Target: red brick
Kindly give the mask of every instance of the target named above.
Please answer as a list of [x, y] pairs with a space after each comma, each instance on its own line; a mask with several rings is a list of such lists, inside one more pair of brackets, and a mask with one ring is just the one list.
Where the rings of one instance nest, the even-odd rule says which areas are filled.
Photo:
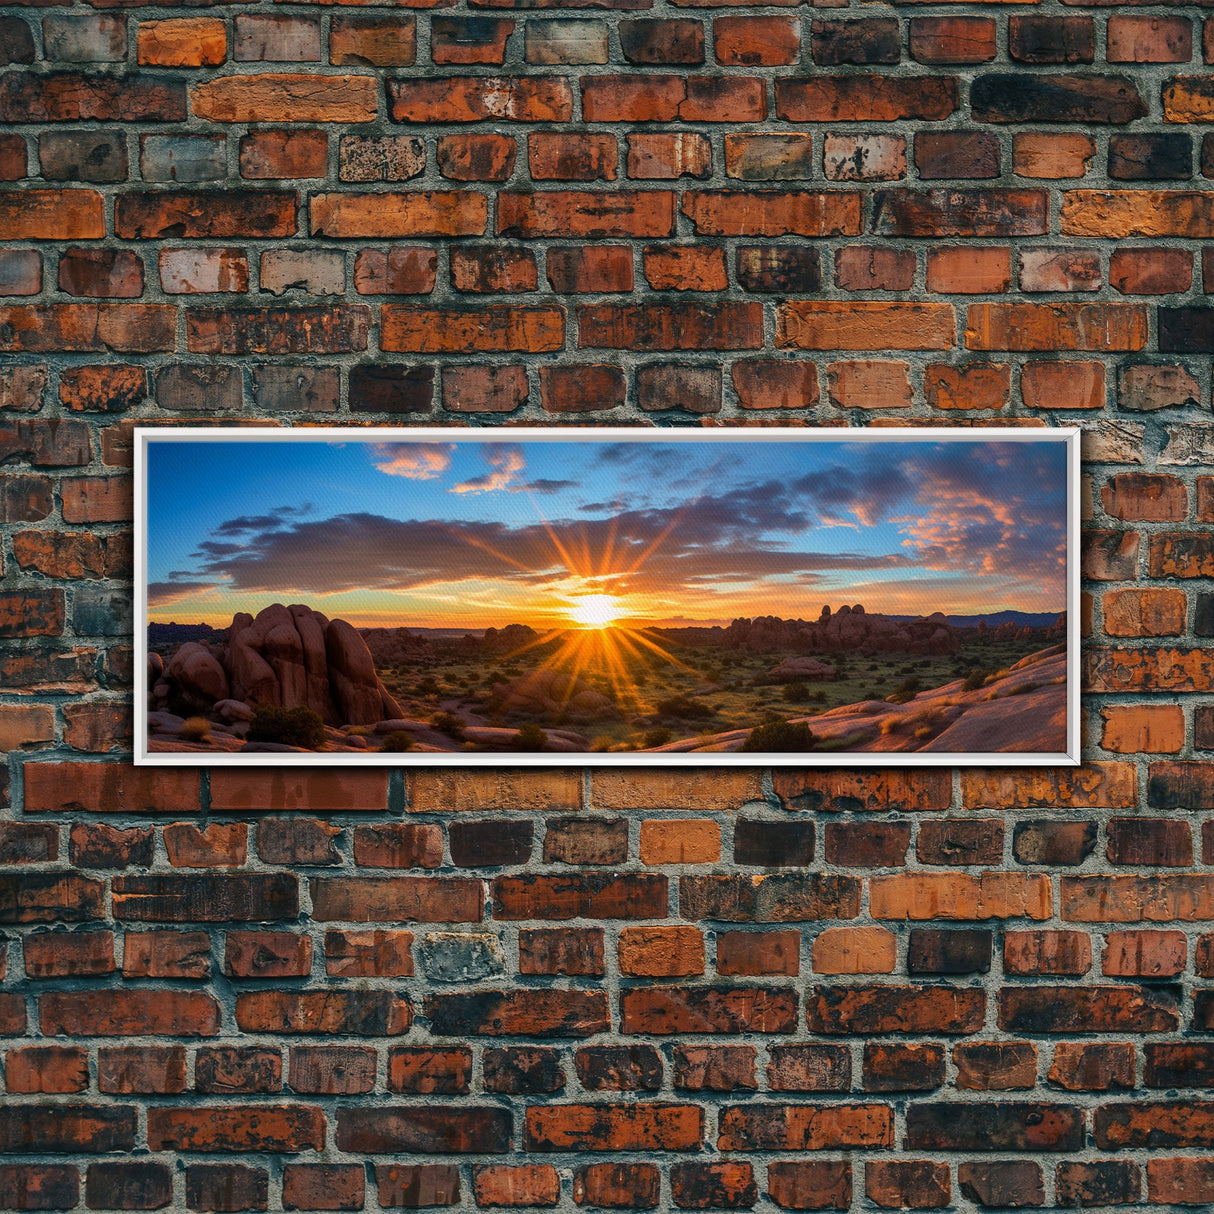
[[375, 929], [362, 931], [354, 930], [329, 930], [325, 935], [326, 972], [333, 977], [364, 977], [375, 976], [392, 977], [411, 976], [414, 972], [411, 948], [414, 936], [411, 932]]
[[588, 122], [664, 122], [675, 121], [729, 123], [762, 121], [766, 116], [766, 96], [763, 81], [752, 76], [715, 77], [662, 75], [621, 75], [617, 76], [584, 77], [582, 81], [583, 119]]
[[1102, 972], [1108, 976], [1154, 978], [1174, 977], [1185, 969], [1187, 949], [1186, 937], [1179, 932], [1123, 931], [1107, 933], [1102, 961]]
[[971, 1090], [997, 1090], [1030, 1089], [1036, 1086], [1037, 1074], [1037, 1048], [1030, 1042], [968, 1042], [954, 1046], [952, 1053], [957, 1070], [956, 1087]]
[[651, 1163], [606, 1163], [581, 1166], [574, 1172], [573, 1197], [577, 1204], [600, 1208], [635, 1209], [653, 1209], [658, 1205], [661, 1180], [657, 1167]]
[[312, 940], [306, 936], [284, 931], [228, 931], [225, 941], [224, 968], [226, 973], [236, 977], [259, 978], [304, 977], [310, 974], [312, 958]]
[[950, 77], [920, 75], [911, 78], [857, 73], [849, 75], [823, 75], [776, 80], [776, 109], [778, 117], [790, 122], [878, 122], [905, 119], [942, 120], [954, 112], [959, 106], [957, 79]]
[[989, 17], [962, 16], [958, 17], [913, 17], [909, 24], [909, 47], [912, 57], [921, 64], [975, 64], [989, 62], [996, 57], [996, 22]]
[[862, 220], [859, 193], [798, 191], [797, 192], [717, 190], [713, 191], [689, 191], [684, 194], [680, 209], [692, 222], [698, 234], [704, 236], [771, 236], [794, 235], [809, 236], [856, 235], [860, 233]]
[[1193, 264], [1190, 250], [1163, 248], [1118, 248], [1111, 253], [1109, 281], [1114, 288], [1123, 294], [1138, 294], [1161, 295], [1188, 291], [1192, 284]]
[[822, 1209], [849, 1210], [852, 1202], [852, 1183], [851, 1164], [845, 1161], [773, 1161], [768, 1166], [768, 1191], [774, 1203], [784, 1209], [803, 1210], [817, 1210]]
[[685, 1209], [748, 1209], [756, 1203], [758, 1196], [752, 1165], [746, 1162], [722, 1161], [709, 1163], [683, 1162], [672, 1164], [670, 1176], [672, 1197], [676, 1206]]
[[717, 972], [724, 975], [758, 976], [770, 974], [797, 976], [800, 972], [800, 932], [786, 931], [759, 933], [732, 931], [719, 933], [717, 937], [716, 962]]
[[492, 245], [488, 246], [467, 246], [452, 249], [450, 267], [452, 284], [457, 291], [475, 293], [516, 293], [535, 290], [537, 283], [537, 269], [534, 254], [528, 249]]
[[662, 180], [674, 180], [684, 176], [703, 178], [710, 174], [712, 162], [711, 146], [705, 135], [692, 132], [627, 133], [627, 176], [633, 179]]
[[476, 1166], [473, 1171], [473, 1193], [478, 1208], [554, 1206], [559, 1203], [561, 1188], [559, 1174], [553, 1166], [544, 1164], [525, 1164], [514, 1166], [502, 1164]]
[[515, 21], [506, 19], [467, 18], [434, 16], [431, 21], [431, 56], [435, 64], [500, 64], [504, 61], [507, 42], [515, 27]]
[[817, 371], [815, 364], [806, 362], [753, 360], [735, 362], [731, 370], [732, 381], [741, 407], [749, 409], [788, 408], [812, 408], [818, 403], [819, 395]]
[[4, 1070], [6, 1090], [10, 1093], [45, 1093], [50, 1094], [77, 1093], [87, 1090], [89, 1082], [88, 1052], [80, 1047], [52, 1046], [28, 1046], [10, 1051], [5, 1055]]
[[320, 1047], [294, 1047], [290, 1048], [289, 1085], [296, 1093], [349, 1095], [369, 1093], [376, 1085], [377, 1052], [370, 1048], [330, 1046]]
[[822, 1106], [806, 1104], [753, 1104], [723, 1107], [720, 1114], [720, 1132], [717, 1145], [721, 1151], [810, 1150], [889, 1146], [893, 1144], [893, 1111], [885, 1104], [837, 1104]]
[[860, 246], [853, 245], [837, 250], [835, 261], [835, 284], [846, 291], [871, 290], [906, 291], [912, 287], [915, 275], [916, 259], [910, 251], [890, 249], [879, 246]]
[[724, 250], [694, 245], [667, 245], [646, 248], [644, 252], [644, 273], [649, 285], [656, 290], [683, 290], [716, 291], [725, 290], [728, 284]]
[[436, 285], [437, 251], [432, 248], [413, 248], [405, 246], [395, 246], [385, 250], [375, 249], [360, 250], [355, 259], [354, 284], [357, 292], [364, 295], [385, 294], [429, 294]]
[[1095, 362], [1028, 362], [1022, 368], [1020, 382], [1022, 399], [1028, 408], [1043, 408], [1100, 409], [1105, 405], [1105, 374], [1103, 364]]
[[32, 72], [7, 72], [0, 81], [0, 121], [29, 123], [90, 121], [179, 123], [186, 120], [186, 91], [183, 83], [139, 74], [102, 76], [70, 71], [58, 71], [37, 75]]
[[148, 1144], [151, 1150], [205, 1151], [222, 1153], [240, 1151], [294, 1153], [312, 1148], [321, 1149], [325, 1144], [325, 1120], [320, 1108], [301, 1105], [252, 1105], [218, 1106], [195, 1105], [188, 1107], [156, 1107], [148, 1110]]
[[258, 237], [295, 236], [297, 201], [294, 192], [243, 189], [223, 191], [139, 191], [118, 195], [115, 212], [115, 234], [125, 241], [170, 236], [174, 238], [209, 238], [229, 236]]
[[331, 19], [329, 39], [329, 61], [336, 65], [388, 67], [413, 65], [416, 57], [416, 18], [393, 14], [389, 17], [351, 15], [339, 14]]
[[986, 995], [981, 989], [924, 988], [890, 985], [838, 987], [811, 987], [807, 996], [807, 1022], [811, 1032], [835, 1035], [853, 1033], [930, 1033], [969, 1034], [981, 1028], [986, 1006]]
[[397, 1206], [420, 1207], [458, 1205], [460, 1198], [460, 1173], [458, 1167], [445, 1164], [417, 1164], [413, 1165], [376, 1165], [375, 1172], [378, 1196], [381, 1205], [388, 1208]]
[[241, 176], [247, 179], [285, 179], [322, 178], [326, 175], [328, 138], [325, 132], [317, 130], [280, 130], [269, 129], [252, 131], [239, 139], [239, 164]]
[[927, 284], [929, 291], [958, 294], [982, 294], [999, 293], [1007, 290], [1011, 280], [1010, 251], [1007, 247], [980, 247], [958, 246], [929, 250], [927, 257]]
[[[1214, 1201], [1214, 1160], [1207, 1158], [1152, 1158], [1147, 1161], [1147, 1197], [1150, 1202], [1165, 1204], [1206, 1204]], [[1136, 1175], [1137, 1181], [1128, 1200], [1138, 1201], [1140, 1181]]]
[[460, 181], [505, 181], [512, 173], [517, 153], [517, 146], [514, 139], [497, 134], [440, 135], [436, 145], [436, 158], [439, 171], [444, 178]]
[[287, 1164], [283, 1172], [282, 1202], [284, 1210], [362, 1210], [365, 1198], [365, 1171], [361, 1164]]
[[838, 409], [865, 408], [880, 409], [891, 408], [908, 408], [912, 403], [912, 390], [909, 378], [909, 366], [905, 361], [891, 360], [854, 360], [830, 363], [827, 367], [828, 396], [831, 404]]
[[164, 826], [163, 833], [170, 864], [179, 867], [237, 867], [244, 864], [247, 854], [247, 825], [243, 823], [216, 823], [210, 823], [204, 831], [191, 823], [176, 823]]
[[703, 26], [700, 21], [680, 19], [672, 20], [621, 20], [618, 29], [623, 57], [630, 63], [649, 65], [674, 64], [699, 64], [704, 62], [705, 56]]
[[771, 1060], [767, 1068], [768, 1087], [774, 1091], [815, 1092], [846, 1091], [851, 1087], [851, 1055], [847, 1046], [831, 1044], [810, 1044], [806, 1045], [770, 1045], [769, 1052]]
[[800, 54], [800, 24], [797, 18], [784, 16], [754, 17], [714, 17], [713, 24], [714, 51], [717, 62], [726, 66], [763, 66], [795, 64]]
[[1009, 402], [1011, 390], [1011, 367], [1005, 364], [974, 363], [961, 366], [952, 366], [941, 364], [928, 364], [924, 374], [924, 392], [929, 406], [942, 409], [964, 409], [997, 410]]
[[541, 366], [540, 371], [541, 403], [548, 412], [581, 412], [615, 408], [624, 404], [626, 391], [623, 369], [613, 366], [588, 364], [566, 366]]
[[441, 352], [463, 352], [514, 351], [538, 353], [560, 350], [564, 343], [565, 314], [559, 307], [529, 307], [507, 304], [460, 309], [438, 309], [409, 305], [387, 304], [381, 310], [380, 346], [384, 350], [428, 353]]
[[865, 1196], [881, 1209], [929, 1209], [942, 1208], [951, 1204], [951, 1186], [949, 1164], [920, 1160], [869, 1160], [865, 1165]]
[[112, 973], [115, 969], [114, 944], [113, 932], [104, 930], [75, 932], [40, 932], [26, 936], [23, 945], [24, 967], [29, 978], [83, 977]]
[[572, 115], [572, 96], [569, 81], [555, 77], [486, 77], [468, 76], [433, 79], [389, 80], [388, 85], [389, 115], [395, 122], [436, 123], [498, 121], [567, 123]]
[[111, 989], [107, 990], [50, 992], [39, 995], [39, 1012], [43, 1035], [86, 1036], [107, 1037], [141, 1035], [192, 1036], [214, 1036], [219, 1032], [220, 1010], [213, 996], [202, 992], [165, 990]]
[[1102, 601], [1104, 629], [1111, 636], [1124, 637], [1180, 635], [1185, 629], [1186, 601], [1184, 593], [1178, 590], [1125, 589], [1105, 591]]
[[619, 1104], [600, 1103], [592, 1105], [554, 1104], [529, 1107], [526, 1111], [524, 1146], [528, 1151], [566, 1151], [571, 1150], [612, 1151], [694, 1150], [700, 1147], [704, 1134], [704, 1110], [696, 1106], [646, 1103]]
[[648, 304], [623, 304], [581, 305], [577, 308], [579, 347], [643, 350], [711, 350], [759, 348], [762, 344], [762, 306], [750, 303], [692, 303]]
[[602, 976], [604, 972], [604, 934], [601, 928], [524, 929], [519, 932], [519, 966], [521, 974], [557, 974]]
[[558, 132], [533, 132], [528, 135], [528, 169], [533, 180], [610, 181], [616, 179], [618, 156], [617, 140], [614, 135], [598, 133], [579, 134]]
[[14, 305], [0, 307], [0, 350], [11, 352], [30, 351], [153, 353], [175, 349], [177, 309], [167, 304], [80, 304]]
[[126, 932], [124, 938], [123, 977], [204, 979], [210, 976], [210, 940], [205, 932], [166, 931]]
[[410, 1092], [420, 1094], [460, 1094], [469, 1092], [472, 1073], [472, 1051], [464, 1047], [452, 1048], [401, 1047], [390, 1050], [388, 1060], [388, 1090], [396, 1092]]
[[1112, 63], [1187, 63], [1192, 57], [1192, 26], [1188, 17], [1135, 16], [1114, 14], [1109, 20], [1107, 36], [1107, 60]]
[[100, 298], [138, 298], [143, 292], [143, 264], [138, 254], [127, 250], [71, 248], [64, 251], [59, 262], [59, 287], [62, 292], [77, 297]]
[[1185, 722], [1183, 709], [1174, 703], [1102, 706], [1103, 731], [1101, 743], [1104, 749], [1125, 754], [1148, 753], [1178, 753], [1183, 749], [1185, 741]]

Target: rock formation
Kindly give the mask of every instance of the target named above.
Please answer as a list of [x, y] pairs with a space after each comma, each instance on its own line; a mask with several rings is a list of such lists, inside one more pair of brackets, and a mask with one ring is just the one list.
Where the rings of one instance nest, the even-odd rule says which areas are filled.
[[597, 692], [581, 679], [552, 670], [539, 669], [522, 675], [507, 683], [496, 683], [489, 702], [493, 710], [505, 714], [518, 714], [552, 721], [563, 719], [576, 722], [587, 721], [616, 714], [616, 707], [609, 698]]
[[752, 652], [781, 649], [815, 653], [854, 653], [902, 652], [910, 654], [937, 655], [955, 652], [960, 644], [957, 632], [940, 612], [913, 620], [904, 620], [884, 615], [867, 613], [861, 604], [845, 605], [833, 612], [826, 606], [816, 622], [765, 617], [736, 620], [722, 632], [721, 642], [724, 647]]
[[365, 725], [401, 715], [400, 709], [379, 680], [371, 653], [359, 632], [345, 620], [332, 620], [307, 606], [274, 604], [254, 616], [237, 612], [227, 632], [226, 643], [188, 642], [180, 646], [161, 675], [149, 658], [149, 681], [154, 701], [167, 702], [172, 699], [207, 713], [224, 701], [255, 709], [264, 706], [313, 708], [327, 724]]

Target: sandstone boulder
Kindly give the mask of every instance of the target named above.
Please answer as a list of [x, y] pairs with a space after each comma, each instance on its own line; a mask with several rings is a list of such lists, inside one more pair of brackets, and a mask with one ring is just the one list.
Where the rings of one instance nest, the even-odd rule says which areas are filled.
[[184, 699], [198, 708], [205, 708], [216, 701], [228, 698], [229, 686], [227, 675], [221, 663], [202, 643], [189, 642], [180, 646], [168, 664], [167, 673], [169, 680], [178, 687]]

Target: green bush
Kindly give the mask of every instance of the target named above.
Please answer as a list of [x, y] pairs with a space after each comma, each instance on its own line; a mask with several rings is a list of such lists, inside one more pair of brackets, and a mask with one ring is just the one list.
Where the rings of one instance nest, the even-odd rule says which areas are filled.
[[390, 733], [385, 736], [380, 746], [380, 751], [396, 753], [409, 751], [413, 749], [414, 741], [412, 737], [407, 731], [399, 730]]
[[302, 747], [313, 750], [319, 749], [325, 742], [324, 721], [316, 711], [305, 706], [286, 708], [267, 706], [256, 709], [246, 737], [250, 741], [275, 743]]
[[783, 721], [778, 719], [765, 722], [754, 728], [739, 750], [746, 753], [767, 752], [803, 752], [814, 749], [814, 736], [806, 722]]
[[666, 744], [672, 740], [673, 732], [668, 728], [660, 727], [645, 731], [642, 738], [643, 749], [652, 749]]
[[892, 694], [885, 697], [887, 703], [902, 704], [914, 699], [921, 685], [920, 680], [916, 675], [906, 679], [896, 688]]
[[807, 686], [802, 682], [794, 682], [786, 685], [783, 690], [782, 697], [785, 702], [792, 703], [803, 702], [809, 698], [809, 692]]
[[984, 686], [987, 679], [992, 672], [983, 669], [975, 668], [965, 678], [962, 688], [964, 692], [974, 691]]
[[520, 727], [515, 737], [511, 743], [511, 749], [519, 751], [539, 751], [543, 749], [549, 739], [546, 733], [541, 727], [533, 723], [527, 723]]

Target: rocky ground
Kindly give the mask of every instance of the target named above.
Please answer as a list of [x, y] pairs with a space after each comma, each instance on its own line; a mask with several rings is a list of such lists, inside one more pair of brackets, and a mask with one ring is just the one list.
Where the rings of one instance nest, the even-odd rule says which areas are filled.
[[[963, 679], [918, 694], [901, 705], [882, 700], [866, 700], [817, 715], [791, 718], [808, 724], [815, 738], [814, 750], [849, 752], [1018, 753], [1030, 752], [1066, 752], [1066, 646], [1059, 645], [1027, 656], [1007, 671], [993, 676], [981, 686], [966, 690]], [[687, 739], [658, 748], [660, 752], [675, 753], [738, 751], [752, 732], [750, 728]]]

